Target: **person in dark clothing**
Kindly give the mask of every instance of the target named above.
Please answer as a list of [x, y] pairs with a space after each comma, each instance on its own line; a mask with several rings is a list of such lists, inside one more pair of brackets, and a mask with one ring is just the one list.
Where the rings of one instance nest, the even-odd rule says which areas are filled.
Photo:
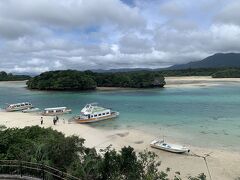
[[41, 126], [43, 123], [43, 117], [41, 117]]
[[53, 124], [56, 125], [56, 118], [54, 116], [53, 120]]

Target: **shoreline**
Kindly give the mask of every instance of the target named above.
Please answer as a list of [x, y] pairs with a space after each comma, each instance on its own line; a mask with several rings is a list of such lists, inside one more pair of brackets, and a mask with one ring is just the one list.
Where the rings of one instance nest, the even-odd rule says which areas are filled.
[[218, 86], [228, 84], [228, 85], [231, 84], [235, 85], [236, 84], [240, 84], [240, 78], [213, 78], [210, 76], [181, 76], [183, 77], [177, 76], [179, 77], [165, 77], [166, 85], [163, 87], [167, 88], [188, 87], [205, 87]]
[[[240, 84], [240, 78], [213, 78], [210, 76], [166, 76], [165, 79], [166, 85], [162, 88], [179, 88], [183, 87], [184, 88], [203, 87], [207, 87], [218, 86], [228, 84], [233, 85]], [[79, 92], [92, 91], [110, 91], [127, 90], [131, 90], [129, 91], [136, 90], [155, 89], [157, 88], [140, 88], [120, 87], [96, 87], [96, 89], [94, 90], [79, 90]], [[0, 81], [0, 84], [7, 84], [11, 85], [15, 83], [19, 83], [28, 82], [25, 80], [23, 81]], [[43, 90], [33, 89], [28, 89], [31, 90], [41, 91]], [[59, 90], [45, 90], [48, 91], [59, 91]], [[61, 90], [60, 91], [64, 91], [65, 90]]]
[[191, 151], [190, 155], [181, 155], [150, 148], [149, 143], [155, 138], [152, 134], [136, 129], [120, 129], [104, 130], [95, 128], [88, 125], [69, 123], [66, 120], [64, 124], [62, 117], [60, 117], [60, 122], [54, 126], [52, 122], [52, 117], [48, 117], [44, 116], [44, 125], [40, 125], [40, 115], [36, 114], [30, 114], [18, 112], [0, 112], [0, 125], [4, 125], [8, 128], [22, 128], [29, 126], [39, 125], [41, 127], [47, 128], [49, 127], [63, 133], [67, 136], [76, 135], [85, 139], [85, 145], [88, 147], [94, 147], [98, 151], [110, 145], [119, 151], [124, 146], [132, 146], [138, 152], [142, 151], [145, 149], [155, 152], [159, 157], [159, 159], [162, 163], [160, 167], [163, 170], [170, 166], [171, 170], [170, 175], [173, 175], [175, 171], [180, 171], [181, 175], [184, 179], [190, 175], [194, 176], [204, 172], [208, 176], [205, 164], [203, 158], [196, 157], [194, 154], [203, 156], [209, 153], [208, 162], [213, 179], [232, 179], [240, 177], [240, 169], [239, 165], [240, 159], [240, 153], [220, 149], [202, 148], [191, 146]]
[[124, 87], [96, 87], [96, 91], [107, 91], [122, 90], [135, 90], [140, 88], [136, 88]]

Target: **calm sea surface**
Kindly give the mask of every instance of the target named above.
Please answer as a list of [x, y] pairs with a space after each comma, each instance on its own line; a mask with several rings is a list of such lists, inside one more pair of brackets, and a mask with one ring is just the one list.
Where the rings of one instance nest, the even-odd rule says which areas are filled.
[[31, 91], [26, 89], [24, 83], [10, 83], [0, 82], [0, 106], [4, 107], [6, 103], [13, 103], [25, 101], [29, 101], [37, 107], [41, 108], [61, 106], [65, 106], [70, 107], [73, 111], [72, 115], [78, 114], [80, 110], [86, 103], [97, 102], [102, 106], [109, 107], [120, 112], [120, 117], [114, 120], [96, 123], [91, 125], [97, 128], [106, 129], [117, 129], [128, 128], [139, 129], [158, 136], [164, 135], [171, 138], [174, 138], [184, 143], [202, 147], [219, 147], [234, 150], [240, 150], [240, 85], [229, 85], [209, 87], [189, 88], [170, 88], [146, 90], [128, 90], [106, 91], [72, 92], [38, 91]]

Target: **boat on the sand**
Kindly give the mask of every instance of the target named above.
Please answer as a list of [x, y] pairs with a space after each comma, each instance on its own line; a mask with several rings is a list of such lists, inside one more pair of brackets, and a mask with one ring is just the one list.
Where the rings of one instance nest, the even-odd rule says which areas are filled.
[[4, 109], [8, 112], [16, 111], [20, 111], [26, 109], [34, 107], [33, 106], [31, 103], [27, 102], [21, 102], [23, 103], [10, 104]]
[[41, 114], [44, 116], [50, 116], [61, 115], [71, 113], [72, 110], [67, 108], [68, 107], [55, 107], [53, 108], [45, 108], [43, 112]]
[[77, 123], [91, 123], [105, 120], [109, 120], [117, 117], [118, 115], [119, 117], [119, 112], [113, 111], [110, 109], [98, 106], [97, 105], [96, 103], [91, 103], [93, 104], [87, 104], [81, 111], [79, 116], [76, 116], [72, 119]]
[[187, 147], [180, 145], [176, 144], [168, 143], [163, 140], [155, 139], [157, 140], [153, 140], [150, 144], [151, 147], [154, 148], [170, 152], [177, 153], [183, 153], [190, 152], [190, 148], [189, 150]]

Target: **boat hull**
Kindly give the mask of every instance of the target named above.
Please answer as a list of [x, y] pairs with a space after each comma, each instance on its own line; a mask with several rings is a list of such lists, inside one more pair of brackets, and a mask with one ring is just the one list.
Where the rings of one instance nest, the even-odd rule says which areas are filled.
[[111, 115], [97, 118], [83, 119], [82, 119], [78, 116], [79, 117], [74, 117], [73, 120], [77, 123], [81, 124], [92, 123], [106, 120], [110, 120], [117, 117], [119, 114], [120, 113], [112, 113]]
[[34, 107], [30, 105], [28, 106], [19, 107], [13, 108], [6, 108], [5, 110], [8, 112], [20, 111]]
[[21, 111], [24, 113], [32, 113], [40, 111], [40, 109], [38, 108], [33, 108], [31, 109], [27, 109]]
[[160, 143], [157, 142], [159, 141], [154, 140], [156, 141], [153, 141], [150, 145], [150, 147], [165, 151], [173, 153], [180, 153], [178, 154], [190, 152], [190, 150], [184, 146], [180, 146], [178, 144], [176, 148], [176, 145], [168, 144], [171, 146], [166, 147], [168, 146], [164, 146]]
[[151, 147], [157, 149], [169, 152], [176, 153], [180, 154], [183, 153], [189, 152], [189, 150], [183, 150], [169, 149], [163, 148], [159, 146], [154, 145], [150, 145]]

